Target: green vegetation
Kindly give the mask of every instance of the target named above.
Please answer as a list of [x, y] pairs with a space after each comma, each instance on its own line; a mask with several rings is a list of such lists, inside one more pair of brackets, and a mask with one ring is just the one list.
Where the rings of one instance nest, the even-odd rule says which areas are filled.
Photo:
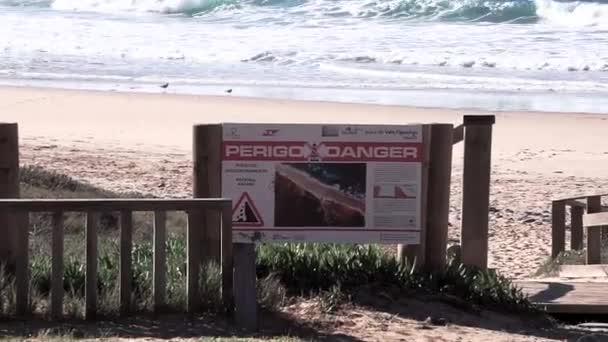
[[323, 293], [331, 298], [337, 297], [336, 292], [342, 292], [346, 294], [354, 294], [363, 287], [370, 288], [391, 288], [401, 292], [416, 292], [420, 294], [454, 296], [470, 303], [498, 310], [520, 311], [531, 310], [531, 306], [524, 294], [506, 278], [492, 271], [477, 270], [452, 262], [441, 272], [431, 273], [418, 269], [413, 265], [402, 265], [392, 256], [373, 245], [296, 244], [264, 245], [257, 247], [257, 266], [258, 278], [271, 274], [276, 275], [292, 294]]
[[[550, 257], [541, 265], [534, 275], [538, 277], [544, 277], [559, 276], [560, 266], [565, 265], [586, 265], [586, 248], [581, 250], [568, 250], [561, 253], [554, 259]], [[605, 261], [608, 260], [608, 241], [603, 241], [601, 249], [601, 259]]]
[[[409, 294], [452, 297], [471, 304], [493, 309], [522, 312], [533, 309], [521, 291], [513, 286], [508, 279], [490, 271], [475, 270], [452, 261], [442, 272], [430, 273], [411, 265], [400, 265], [392, 255], [372, 245], [297, 244], [258, 245], [257, 250], [258, 299], [264, 308], [271, 310], [284, 305], [287, 295], [320, 295], [325, 310], [330, 311], [349, 298], [354, 298], [361, 291], [372, 291], [376, 289], [388, 289], [396, 295]], [[85, 269], [82, 225], [79, 216], [75, 215], [67, 220], [64, 285], [67, 294], [64, 310], [67, 315], [77, 317], [82, 315], [84, 303], [84, 287]], [[126, 195], [112, 193], [39, 168], [23, 168], [22, 173], [23, 197], [122, 197]], [[169, 235], [167, 243], [167, 299], [170, 311], [180, 312], [185, 309], [186, 247], [184, 233], [185, 221], [183, 216], [171, 214], [168, 223]], [[47, 311], [50, 282], [51, 261], [49, 256], [50, 226], [48, 216], [41, 215], [36, 219], [31, 235], [31, 272], [32, 304], [34, 312], [43, 314]], [[133, 255], [133, 302], [139, 312], [151, 311], [152, 255], [150, 216], [143, 214], [135, 217], [135, 230]], [[105, 228], [100, 231], [99, 292], [101, 314], [114, 315], [118, 309], [117, 279], [119, 264], [119, 250], [114, 218], [108, 213]], [[220, 298], [221, 279], [218, 266], [208, 264], [201, 273], [202, 300], [208, 311], [218, 313], [224, 310]], [[8, 316], [14, 308], [14, 292], [9, 290], [13, 282], [6, 276], [0, 276], [0, 312]], [[128, 194], [132, 198], [138, 194]]]

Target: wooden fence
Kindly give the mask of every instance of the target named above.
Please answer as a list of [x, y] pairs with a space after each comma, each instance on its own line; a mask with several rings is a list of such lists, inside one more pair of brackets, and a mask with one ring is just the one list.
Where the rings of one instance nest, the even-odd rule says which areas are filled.
[[163, 309], [165, 303], [166, 281], [166, 211], [184, 211], [188, 214], [187, 247], [187, 310], [192, 313], [200, 309], [199, 274], [201, 265], [200, 236], [200, 227], [192, 223], [192, 217], [207, 211], [219, 212], [221, 216], [221, 248], [222, 298], [226, 306], [233, 306], [233, 267], [232, 244], [231, 201], [227, 199], [208, 199], [175, 199], [171, 200], [153, 199], [94, 199], [44, 200], [10, 199], [0, 200], [0, 212], [15, 215], [17, 224], [17, 241], [15, 253], [16, 266], [15, 270], [16, 306], [17, 315], [23, 316], [29, 313], [29, 214], [35, 212], [52, 212], [52, 254], [51, 299], [50, 312], [53, 318], [62, 318], [64, 289], [63, 285], [64, 263], [63, 257], [64, 227], [63, 219], [66, 212], [86, 212], [86, 268], [85, 291], [85, 319], [94, 319], [97, 311], [98, 213], [113, 212], [120, 212], [120, 262], [119, 279], [120, 312], [124, 315], [131, 311], [131, 291], [132, 267], [131, 263], [132, 243], [132, 213], [143, 211], [154, 212], [153, 255], [153, 303], [155, 312]]
[[[597, 226], [603, 226], [598, 224], [607, 213], [602, 213], [601, 198], [608, 194], [595, 194], [593, 195], [568, 197], [566, 198], [559, 198], [552, 201], [552, 258], [556, 258], [561, 253], [565, 251], [566, 210], [569, 206], [571, 220], [570, 224], [571, 234], [570, 248], [573, 250], [583, 250], [584, 227], [588, 228], [587, 231], [587, 241], [586, 264], [601, 264], [601, 248], [602, 236], [602, 232], [608, 225], [607, 221], [603, 229], [596, 229]], [[596, 216], [599, 212], [601, 217]], [[586, 210], [587, 215], [584, 214]]]

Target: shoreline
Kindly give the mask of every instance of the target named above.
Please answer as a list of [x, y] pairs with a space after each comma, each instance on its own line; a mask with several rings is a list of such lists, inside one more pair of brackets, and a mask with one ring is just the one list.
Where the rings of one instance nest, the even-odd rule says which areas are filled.
[[[244, 98], [62, 90], [52, 89], [0, 87], [0, 122], [18, 122], [20, 127], [21, 165], [41, 166], [114, 191], [136, 191], [162, 197], [190, 197], [192, 186], [192, 128], [193, 124], [218, 122], [355, 123], [395, 124], [441, 122], [460, 124], [463, 114], [488, 113], [478, 112], [391, 106]], [[494, 112], [497, 121], [494, 127], [490, 207], [490, 266], [511, 277], [520, 278], [534, 273], [550, 254], [551, 244], [551, 198], [596, 192], [597, 188], [608, 188], [608, 140], [604, 139], [608, 126], [608, 116], [592, 114], [555, 114], [520, 112]], [[449, 238], [453, 242], [459, 240], [462, 161], [462, 143], [453, 149], [453, 159]]]
[[[137, 94], [146, 95], [162, 95], [186, 97], [229, 98], [257, 100], [308, 102], [317, 103], [380, 106], [423, 109], [428, 110], [463, 111], [475, 113], [487, 112], [498, 113], [531, 113], [557, 115], [562, 114], [571, 115], [608, 115], [608, 111], [554, 110], [549, 109], [545, 110], [516, 108], [508, 109], [493, 109], [480, 105], [476, 106], [452, 105], [448, 101], [442, 105], [412, 104], [398, 98], [402, 97], [409, 98], [409, 102], [418, 102], [411, 99], [417, 95], [436, 98], [436, 94], [457, 98], [469, 98], [468, 103], [477, 96], [484, 94], [481, 98], [493, 99], [488, 102], [496, 106], [496, 102], [515, 102], [515, 98], [531, 94], [542, 97], [557, 97], [562, 100], [560, 96], [570, 98], [585, 99], [597, 102], [604, 97], [597, 95], [570, 93], [560, 94], [530, 91], [526, 92], [496, 92], [492, 91], [484, 92], [460, 90], [420, 89], [356, 89], [336, 87], [330, 88], [304, 87], [296, 87], [286, 88], [279, 86], [235, 86], [242, 94], [227, 94], [224, 90], [233, 88], [228, 84], [202, 85], [203, 91], [194, 91], [192, 87], [171, 85], [169, 90], [161, 90], [158, 84], [141, 84], [137, 87], [128, 87], [128, 83], [122, 85], [116, 84], [108, 85], [104, 87], [102, 82], [93, 82], [98, 88], [93, 87], [45, 85], [32, 85], [32, 81], [16, 79], [14, 85], [9, 82], [0, 82], [0, 89], [30, 89], [34, 90], [97, 93]], [[327, 99], [329, 95], [325, 94], [316, 99], [314, 93], [328, 93], [326, 92], [346, 93], [343, 99]], [[367, 99], [355, 96], [374, 93], [384, 98], [384, 102], [376, 102]], [[264, 89], [288, 89], [291, 95], [280, 96], [272, 92], [264, 94]], [[313, 95], [299, 97], [294, 95], [297, 91], [312, 92]], [[608, 100], [605, 107], [600, 104], [595, 104], [591, 107], [608, 108]], [[504, 97], [512, 101], [497, 100]], [[551, 101], [545, 99], [544, 103], [548, 105]], [[73, 81], [80, 85], [82, 81]], [[385, 94], [394, 94], [394, 98]]]

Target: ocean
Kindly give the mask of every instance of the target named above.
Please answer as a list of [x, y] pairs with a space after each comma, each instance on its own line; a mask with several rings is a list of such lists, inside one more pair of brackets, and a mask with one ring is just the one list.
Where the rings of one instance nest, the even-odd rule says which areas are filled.
[[[536, 0], [0, 0], [0, 84], [43, 87], [261, 97], [471, 109], [608, 113], [608, 2]], [[169, 82], [167, 89], [158, 86]]]

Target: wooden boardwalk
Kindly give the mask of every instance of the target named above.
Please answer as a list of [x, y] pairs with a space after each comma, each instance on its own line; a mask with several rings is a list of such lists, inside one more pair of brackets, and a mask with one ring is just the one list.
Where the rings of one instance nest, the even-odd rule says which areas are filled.
[[540, 309], [550, 313], [579, 314], [608, 314], [608, 274], [607, 276], [608, 265], [579, 265], [575, 266], [563, 266], [558, 277], [553, 278], [535, 279], [518, 281], [514, 281], [530, 298], [531, 302]]

